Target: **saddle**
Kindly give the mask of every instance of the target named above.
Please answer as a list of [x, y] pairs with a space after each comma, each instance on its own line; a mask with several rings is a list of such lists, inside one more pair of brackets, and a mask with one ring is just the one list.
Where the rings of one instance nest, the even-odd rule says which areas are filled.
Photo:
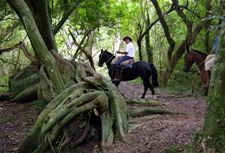
[[[121, 70], [127, 69], [132, 67], [132, 66], [134, 62], [134, 60], [132, 59], [124, 61], [121, 63], [120, 64]], [[124, 56], [119, 56], [115, 58], [114, 58], [111, 63], [112, 65], [116, 65], [115, 64], [119, 59], [123, 57]]]
[[122, 70], [130, 68], [132, 68], [132, 66], [134, 62], [134, 60], [132, 59], [128, 60], [127, 60], [121, 63], [120, 66]]

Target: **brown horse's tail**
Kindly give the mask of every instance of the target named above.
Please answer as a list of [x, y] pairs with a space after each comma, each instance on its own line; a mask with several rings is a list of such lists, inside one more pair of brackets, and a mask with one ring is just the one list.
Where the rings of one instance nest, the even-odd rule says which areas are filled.
[[157, 75], [157, 71], [154, 65], [150, 63], [150, 67], [152, 68], [152, 83], [154, 87], [159, 87]]

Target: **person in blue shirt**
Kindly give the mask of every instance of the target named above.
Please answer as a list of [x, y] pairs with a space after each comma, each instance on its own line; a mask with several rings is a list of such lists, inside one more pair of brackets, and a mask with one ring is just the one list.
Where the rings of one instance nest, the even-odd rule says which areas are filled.
[[207, 72], [207, 81], [205, 85], [201, 87], [203, 88], [207, 88], [209, 87], [210, 77], [210, 71], [213, 65], [214, 61], [217, 48], [219, 40], [220, 32], [220, 26], [217, 30], [218, 35], [216, 39], [213, 51], [213, 53], [207, 56], [205, 60], [205, 69]]

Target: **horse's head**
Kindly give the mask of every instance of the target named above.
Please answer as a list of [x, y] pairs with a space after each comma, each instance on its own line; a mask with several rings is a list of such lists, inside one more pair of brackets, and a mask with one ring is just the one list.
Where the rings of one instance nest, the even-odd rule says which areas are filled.
[[185, 60], [183, 68], [183, 71], [188, 72], [190, 71], [190, 69], [194, 62], [193, 56], [190, 51], [186, 53], [184, 57]]
[[105, 54], [106, 54], [107, 50], [103, 51], [103, 49], [101, 49], [101, 54], [100, 52], [98, 66], [101, 67], [103, 66], [103, 62], [104, 64], [107, 60], [107, 58]]
[[111, 59], [112, 61], [115, 56], [111, 53], [106, 50], [104, 52], [102, 48], [101, 50], [101, 54], [100, 52], [99, 59], [98, 66], [102, 67], [103, 63], [106, 63], [108, 66], [109, 62], [111, 65]]

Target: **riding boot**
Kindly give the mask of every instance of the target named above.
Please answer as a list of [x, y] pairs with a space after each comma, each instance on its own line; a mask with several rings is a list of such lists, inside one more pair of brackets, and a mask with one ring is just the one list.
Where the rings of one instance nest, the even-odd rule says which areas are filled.
[[116, 82], [114, 81], [120, 81], [120, 70], [116, 69], [115, 72], [115, 77], [112, 81]]
[[210, 70], [207, 70], [207, 76], [206, 74], [207, 81], [205, 85], [201, 87], [204, 88], [208, 88], [209, 87], [210, 79]]
[[112, 81], [113, 79], [112, 78], [115, 78], [115, 66], [116, 65], [112, 64], [112, 72], [111, 77], [112, 75], [111, 79]]

